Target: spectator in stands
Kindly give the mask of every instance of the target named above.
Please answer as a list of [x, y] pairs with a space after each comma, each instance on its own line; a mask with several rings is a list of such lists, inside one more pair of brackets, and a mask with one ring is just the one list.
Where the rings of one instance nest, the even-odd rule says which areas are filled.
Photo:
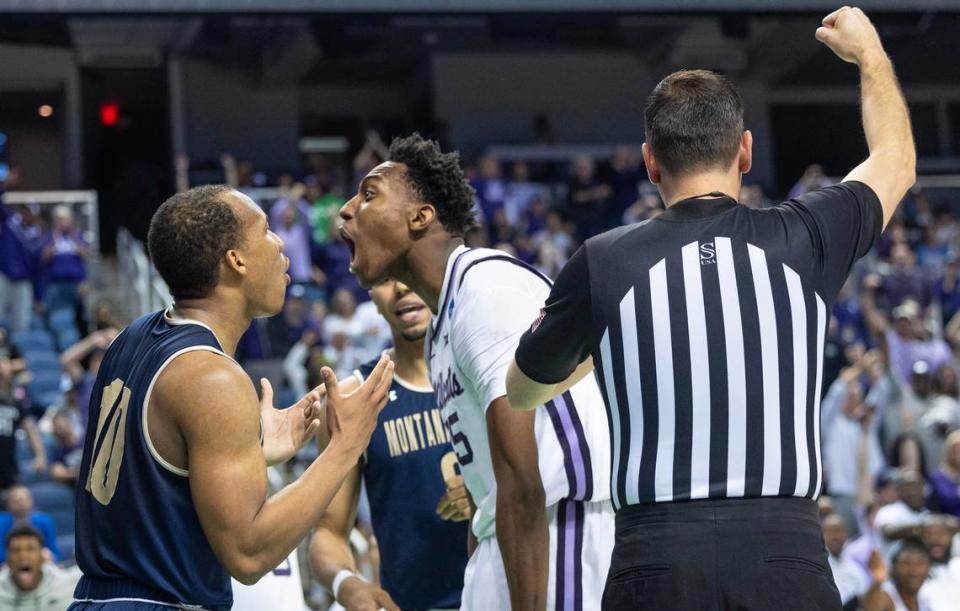
[[878, 553], [871, 557], [870, 564], [871, 585], [863, 600], [862, 607], [863, 611], [900, 611], [905, 609], [928, 611], [927, 607], [919, 600], [920, 589], [928, 577], [931, 566], [930, 554], [926, 547], [919, 541], [912, 539], [907, 541], [892, 555], [892, 572], [889, 579], [885, 559]]
[[351, 344], [359, 344], [363, 330], [360, 322], [356, 316], [357, 303], [352, 293], [344, 288], [334, 292], [331, 302], [331, 309], [324, 322], [326, 335], [324, 343], [331, 343], [334, 333], [344, 333]]
[[611, 194], [611, 188], [597, 176], [594, 159], [587, 155], [578, 155], [574, 159], [571, 167], [572, 171], [568, 186], [567, 216], [575, 223], [578, 231], [578, 240], [582, 242], [588, 238], [601, 232], [604, 227], [608, 200]]
[[87, 335], [94, 333], [95, 331], [99, 331], [116, 328], [118, 327], [118, 323], [112, 302], [104, 299], [97, 302], [94, 307], [87, 325]]
[[933, 289], [934, 295], [941, 308], [941, 324], [946, 325], [952, 320], [960, 309], [960, 262], [955, 258], [950, 258], [946, 262], [942, 276], [936, 282]]
[[940, 240], [941, 234], [934, 225], [928, 225], [922, 229], [924, 238], [916, 248], [916, 258], [920, 267], [928, 277], [936, 278], [942, 274], [947, 263], [951, 256], [951, 245]]
[[[847, 541], [843, 549], [842, 554], [843, 559], [856, 563], [864, 572], [868, 571], [869, 560], [872, 553], [879, 547], [882, 535], [877, 530], [875, 526], [876, 514], [880, 506], [878, 501], [872, 499], [863, 501], [859, 508], [858, 523], [861, 535]], [[870, 485], [868, 480], [866, 487], [869, 491]]]
[[[5, 540], [8, 534], [15, 528], [26, 525], [36, 529], [42, 534], [44, 547], [49, 550], [55, 561], [59, 562], [61, 557], [56, 538], [56, 533], [52, 519], [48, 514], [34, 510], [33, 498], [29, 489], [22, 485], [17, 485], [10, 488], [7, 494], [7, 512], [0, 512], [0, 539]], [[4, 548], [4, 555], [0, 556], [0, 564], [6, 560]]]
[[80, 568], [62, 569], [44, 559], [43, 540], [40, 532], [28, 525], [21, 525], [8, 532], [5, 541], [5, 550], [8, 564], [0, 571], [0, 609], [7, 611], [64, 611], [73, 601], [74, 589], [81, 576]]
[[882, 278], [881, 292], [885, 297], [890, 308], [909, 300], [916, 302], [923, 312], [930, 304], [932, 299], [932, 284], [925, 270], [917, 265], [917, 260], [915, 255], [908, 244], [896, 244], [891, 248], [890, 263], [890, 269]]
[[282, 239], [284, 254], [290, 259], [288, 273], [293, 284], [309, 285], [313, 283], [315, 278], [313, 269], [311, 253], [312, 249], [311, 232], [307, 216], [296, 205], [286, 204], [280, 211], [278, 224], [272, 227], [273, 231]]
[[33, 417], [30, 415], [29, 404], [24, 387], [15, 384], [12, 364], [10, 359], [0, 357], [0, 490], [6, 489], [17, 481], [19, 471], [16, 454], [16, 431], [21, 428], [24, 430], [34, 455], [33, 468], [36, 472], [46, 471], [46, 454]]
[[920, 597], [934, 611], [955, 609], [960, 598], [960, 556], [952, 561], [950, 552], [953, 538], [958, 533], [958, 523], [956, 518], [951, 516], [935, 515], [928, 518], [923, 525], [922, 540], [930, 552], [932, 564], [929, 577], [920, 590]]
[[750, 208], [756, 209], [763, 208], [767, 203], [767, 198], [763, 191], [762, 185], [757, 184], [751, 185], [742, 185], [739, 197], [739, 203]]
[[31, 222], [33, 216], [25, 206], [21, 206], [18, 210], [0, 203], [0, 320], [7, 320], [13, 332], [25, 331], [29, 328], [39, 265], [39, 256], [42, 231], [37, 223]]
[[623, 215], [637, 200], [639, 196], [638, 186], [644, 178], [644, 173], [640, 163], [640, 157], [627, 146], [620, 145], [615, 147], [610, 162], [610, 166], [605, 178], [610, 190], [610, 194], [607, 209], [607, 217], [606, 222], [607, 228], [618, 227], [623, 221]]
[[546, 227], [532, 236], [533, 245], [538, 249], [544, 241], [549, 241], [562, 259], [564, 263], [573, 252], [575, 244], [573, 236], [560, 211], [551, 211], [547, 213], [546, 222]]
[[910, 537], [919, 537], [921, 533], [921, 526], [929, 512], [924, 505], [924, 481], [918, 472], [904, 471], [897, 476], [896, 483], [899, 500], [893, 503], [880, 508], [877, 513], [875, 524], [882, 537], [882, 551], [890, 552], [894, 543]]
[[639, 186], [640, 198], [623, 213], [622, 220], [622, 224], [630, 224], [640, 222], [652, 218], [662, 212], [664, 208], [659, 194], [655, 187], [647, 181], [642, 181]]
[[879, 424], [874, 415], [874, 408], [864, 402], [864, 394], [860, 379], [870, 371], [876, 372], [873, 362], [881, 358], [876, 351], [865, 352], [857, 362], [843, 370], [822, 401], [821, 414], [823, 465], [827, 487], [835, 509], [845, 522], [847, 529], [855, 534], [859, 532], [856, 509], [857, 499], [863, 500], [862, 481], [871, 482], [885, 467], [877, 429]]
[[822, 529], [825, 543], [828, 553], [828, 562], [841, 597], [841, 601], [845, 609], [855, 610], [859, 602], [869, 587], [869, 578], [864, 569], [851, 559], [841, 556], [847, 540], [847, 530], [843, 519], [835, 513], [824, 518], [822, 522]]
[[364, 144], [353, 160], [353, 179], [351, 185], [351, 189], [356, 190], [363, 178], [375, 167], [384, 161], [388, 155], [388, 149], [378, 132], [372, 129], [366, 132]]
[[26, 369], [26, 362], [18, 348], [11, 342], [7, 327], [0, 325], [0, 359], [9, 359], [14, 376], [18, 375]]
[[544, 197], [538, 196], [531, 200], [531, 201], [524, 220], [525, 232], [529, 235], [534, 235], [546, 227], [546, 220], [550, 209], [547, 204], [547, 200]]
[[800, 196], [810, 191], [813, 191], [833, 184], [825, 174], [824, 169], [820, 164], [810, 164], [806, 169], [801, 177], [788, 193], [788, 199], [792, 199]]
[[928, 505], [932, 511], [948, 514], [960, 519], [960, 431], [954, 431], [947, 437], [943, 452], [943, 459], [938, 469], [932, 473], [929, 480], [930, 490]]
[[283, 358], [300, 338], [308, 325], [308, 307], [304, 287], [297, 285], [292, 285], [289, 291], [281, 313], [267, 319], [266, 327], [269, 350], [269, 356]]
[[283, 224], [283, 218], [288, 209], [293, 208], [295, 222], [309, 229], [309, 222], [311, 211], [310, 206], [305, 198], [306, 192], [306, 186], [302, 183], [297, 182], [282, 190], [283, 195], [275, 201], [270, 209], [269, 218], [269, 225], [271, 229], [280, 228]]
[[51, 228], [42, 241], [42, 277], [45, 284], [45, 303], [48, 311], [64, 308], [74, 309], [78, 301], [80, 284], [86, 279], [86, 267], [85, 260], [89, 253], [89, 246], [74, 223], [73, 211], [67, 205], [59, 205], [53, 209]]
[[360, 287], [355, 277], [349, 270], [351, 255], [350, 248], [343, 239], [338, 228], [338, 224], [334, 222], [331, 226], [330, 240], [318, 247], [315, 254], [314, 261], [321, 273], [317, 275], [317, 282], [325, 287], [327, 295], [332, 295], [338, 290], [344, 288], [351, 291], [360, 300], [368, 299], [365, 290]]
[[91, 393], [104, 353], [119, 332], [114, 328], [107, 328], [92, 333], [66, 350], [60, 357], [60, 362], [63, 369], [68, 375], [77, 394], [76, 403], [80, 410], [80, 421], [85, 429]]
[[68, 410], [59, 409], [53, 418], [53, 435], [55, 443], [50, 456], [50, 475], [55, 481], [72, 486], [76, 483], [82, 457], [83, 441], [77, 428], [74, 419]]
[[864, 279], [864, 289], [861, 300], [862, 312], [868, 328], [873, 335], [886, 343], [890, 368], [896, 379], [902, 382], [909, 380], [915, 363], [923, 360], [931, 370], [936, 370], [942, 365], [950, 362], [953, 357], [949, 345], [941, 339], [932, 337], [926, 330], [920, 317], [921, 312], [918, 303], [909, 299], [892, 310], [893, 325], [878, 307], [876, 301], [876, 290], [880, 285], [880, 278], [872, 273]]
[[511, 179], [506, 185], [506, 191], [503, 202], [504, 211], [510, 224], [516, 227], [522, 226], [525, 222], [526, 216], [532, 202], [537, 198], [547, 199], [549, 195], [548, 189], [542, 184], [531, 182], [529, 174], [529, 165], [523, 161], [516, 161], [512, 167]]
[[507, 193], [507, 182], [502, 178], [499, 160], [490, 154], [480, 159], [479, 168], [479, 176], [470, 182], [476, 193], [476, 200], [486, 224], [492, 224], [496, 213], [504, 208], [504, 203]]
[[316, 180], [315, 184], [308, 184], [308, 201], [312, 202], [311, 209], [310, 223], [313, 231], [313, 242], [318, 245], [326, 243], [330, 238], [331, 232], [335, 227], [338, 221], [338, 212], [346, 200], [342, 195], [342, 188], [340, 193], [335, 192], [325, 180]]

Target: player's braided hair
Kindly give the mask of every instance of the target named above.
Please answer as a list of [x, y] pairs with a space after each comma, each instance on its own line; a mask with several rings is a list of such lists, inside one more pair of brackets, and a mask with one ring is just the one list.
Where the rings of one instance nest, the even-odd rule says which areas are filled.
[[431, 204], [435, 207], [440, 222], [446, 231], [452, 235], [461, 236], [476, 226], [474, 211], [474, 190], [469, 184], [460, 165], [460, 158], [457, 152], [442, 153], [437, 142], [424, 139], [418, 132], [409, 136], [392, 140], [389, 152], [389, 160], [407, 166], [406, 179], [412, 191], [421, 201]]

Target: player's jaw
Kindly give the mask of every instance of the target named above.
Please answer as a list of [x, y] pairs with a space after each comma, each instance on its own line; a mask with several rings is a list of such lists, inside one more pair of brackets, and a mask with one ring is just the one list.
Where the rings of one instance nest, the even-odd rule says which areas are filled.
[[408, 341], [416, 341], [422, 339], [430, 322], [430, 313], [426, 305], [420, 297], [399, 281], [389, 279], [379, 283], [370, 290], [371, 297], [388, 323], [395, 336], [399, 335]]

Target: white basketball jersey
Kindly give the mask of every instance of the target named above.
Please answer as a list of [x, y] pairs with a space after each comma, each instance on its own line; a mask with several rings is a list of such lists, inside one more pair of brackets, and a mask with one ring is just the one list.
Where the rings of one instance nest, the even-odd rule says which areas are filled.
[[[468, 490], [477, 506], [472, 527], [478, 541], [495, 535], [496, 484], [489, 448], [485, 411], [492, 401], [506, 394], [506, 375], [521, 336], [537, 318], [550, 290], [550, 281], [533, 268], [498, 250], [457, 248], [448, 260], [437, 312], [428, 333], [425, 349], [435, 396], [449, 430]], [[606, 409], [594, 377], [589, 375], [570, 390], [536, 410], [535, 427], [541, 477], [548, 507], [565, 498], [598, 501], [609, 499], [610, 462], [609, 433]]]
[[297, 552], [296, 548], [281, 565], [265, 575], [255, 584], [251, 586], [244, 585], [233, 579], [231, 580], [234, 600], [232, 611], [305, 611], [306, 607], [301, 580]]

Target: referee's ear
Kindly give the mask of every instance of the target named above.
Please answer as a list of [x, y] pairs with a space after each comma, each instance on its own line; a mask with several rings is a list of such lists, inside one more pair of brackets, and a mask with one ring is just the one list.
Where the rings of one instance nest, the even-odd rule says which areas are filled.
[[750, 130], [746, 130], [742, 133], [738, 155], [738, 168], [740, 174], [747, 174], [750, 170], [752, 166], [752, 153], [753, 137]]
[[642, 155], [649, 179], [652, 184], [659, 184], [661, 180], [661, 173], [654, 155], [649, 145], [645, 141], [642, 145]]

